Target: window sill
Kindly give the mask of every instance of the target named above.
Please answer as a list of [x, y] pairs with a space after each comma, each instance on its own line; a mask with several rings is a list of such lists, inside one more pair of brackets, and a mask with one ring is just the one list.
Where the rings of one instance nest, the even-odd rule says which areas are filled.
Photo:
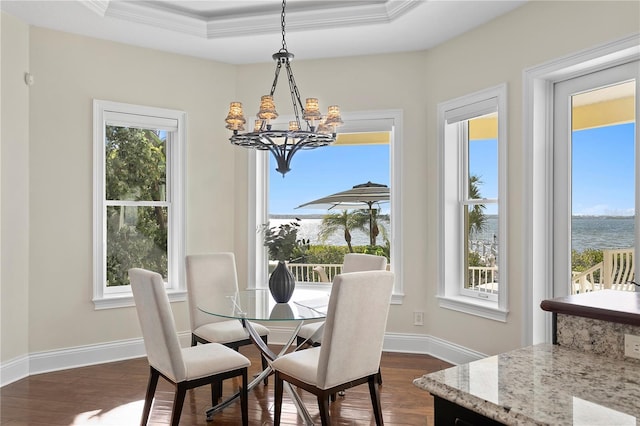
[[508, 310], [499, 308], [497, 302], [483, 300], [462, 296], [438, 296], [440, 307], [465, 313], [501, 322], [506, 322], [508, 314]]
[[[111, 295], [106, 297], [93, 299], [95, 310], [129, 307], [135, 306], [132, 294], [128, 293], [127, 294], [117, 295]], [[167, 291], [170, 302], [181, 302], [186, 300], [187, 292], [183, 290]]]

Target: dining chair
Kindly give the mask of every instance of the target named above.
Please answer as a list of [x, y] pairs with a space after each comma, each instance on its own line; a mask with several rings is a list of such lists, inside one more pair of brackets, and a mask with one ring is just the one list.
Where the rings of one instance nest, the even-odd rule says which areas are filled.
[[[188, 294], [190, 321], [192, 336], [191, 342], [192, 346], [213, 342], [222, 344], [236, 350], [243, 346], [252, 344], [248, 333], [239, 320], [233, 319], [227, 319], [208, 314], [198, 309], [198, 304], [206, 303], [209, 307], [216, 303], [228, 304], [227, 296], [237, 293], [238, 289], [236, 265], [234, 254], [229, 252], [187, 255], [185, 260], [186, 266], [186, 281]], [[267, 327], [257, 323], [251, 324], [267, 345], [269, 331]], [[262, 356], [262, 369], [266, 369], [268, 365], [266, 359]], [[265, 378], [264, 383], [268, 383], [269, 379]]]
[[242, 425], [248, 425], [247, 375], [250, 362], [246, 357], [232, 349], [218, 343], [181, 348], [176, 329], [173, 315], [161, 275], [144, 269], [135, 268], [129, 270], [129, 277], [150, 368], [150, 373], [141, 422], [142, 426], [147, 424], [158, 380], [160, 376], [174, 385], [175, 391], [171, 417], [171, 425], [178, 426], [187, 389], [211, 384], [212, 400], [213, 405], [217, 404], [219, 384], [226, 378], [241, 377], [242, 384], [240, 390]]
[[383, 425], [379, 391], [376, 384], [394, 279], [393, 273], [386, 271], [366, 271], [341, 274], [335, 276], [329, 301], [323, 334], [322, 345], [289, 353], [273, 361], [272, 366], [275, 372], [275, 402], [274, 425], [279, 426], [281, 418], [284, 381], [316, 395], [318, 403], [322, 425], [330, 425], [329, 406], [329, 397], [339, 391], [361, 384], [368, 383], [376, 425]]
[[[347, 253], [344, 257], [341, 273], [346, 273], [376, 270], [386, 270], [387, 266], [387, 257], [360, 253]], [[323, 322], [319, 321], [305, 324], [301, 327], [297, 334], [296, 341], [298, 346], [302, 345], [306, 343], [313, 346], [318, 346], [321, 342], [322, 337], [321, 333], [316, 334], [317, 330], [322, 326]]]

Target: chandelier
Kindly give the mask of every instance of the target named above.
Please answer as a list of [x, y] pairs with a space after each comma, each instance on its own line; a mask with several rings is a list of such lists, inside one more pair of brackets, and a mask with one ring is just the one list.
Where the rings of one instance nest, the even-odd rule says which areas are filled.
[[[226, 128], [234, 131], [229, 141], [234, 145], [261, 150], [270, 150], [277, 162], [276, 170], [284, 176], [290, 169], [291, 159], [296, 152], [302, 149], [311, 149], [332, 144], [336, 139], [336, 127], [343, 124], [340, 114], [339, 106], [335, 105], [329, 106], [327, 116], [321, 116], [317, 98], [307, 98], [304, 107], [291, 69], [290, 62], [295, 56], [287, 50], [285, 38], [285, 14], [286, 0], [283, 0], [281, 16], [282, 48], [271, 56], [276, 62], [275, 75], [270, 93], [261, 97], [259, 110], [253, 131], [245, 132], [244, 124], [246, 123], [241, 102], [231, 102], [229, 112], [225, 120], [227, 124]], [[289, 122], [287, 130], [280, 130], [272, 128], [271, 121], [278, 117], [273, 98], [280, 72], [283, 65], [287, 73], [295, 120]]]

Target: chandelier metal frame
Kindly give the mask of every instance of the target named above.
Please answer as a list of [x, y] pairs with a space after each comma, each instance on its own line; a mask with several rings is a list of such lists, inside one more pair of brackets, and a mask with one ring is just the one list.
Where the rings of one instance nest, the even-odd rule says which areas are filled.
[[[291, 170], [291, 161], [294, 154], [302, 149], [313, 149], [334, 143], [336, 139], [336, 127], [343, 124], [340, 116], [339, 107], [335, 105], [329, 107], [329, 112], [327, 116], [322, 118], [318, 109], [318, 101], [314, 98], [308, 98], [306, 104], [307, 108], [303, 105], [290, 63], [295, 56], [288, 51], [286, 43], [285, 16], [286, 0], [283, 0], [281, 16], [282, 48], [271, 56], [276, 62], [275, 74], [269, 96], [262, 96], [260, 109], [254, 131], [242, 133], [245, 121], [241, 103], [232, 101], [229, 113], [226, 119], [228, 129], [232, 130], [233, 134], [229, 139], [231, 143], [238, 146], [260, 150], [269, 150], [277, 161], [277, 171], [284, 175]], [[280, 72], [283, 66], [286, 71], [295, 119], [289, 122], [289, 128], [285, 130], [273, 129], [270, 120], [278, 117], [273, 101], [273, 97], [277, 86]], [[306, 130], [302, 130], [302, 121], [306, 123]]]

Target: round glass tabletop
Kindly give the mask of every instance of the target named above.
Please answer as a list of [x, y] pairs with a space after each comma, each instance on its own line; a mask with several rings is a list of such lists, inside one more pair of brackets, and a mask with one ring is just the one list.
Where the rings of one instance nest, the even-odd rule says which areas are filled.
[[330, 294], [328, 290], [296, 288], [291, 299], [288, 303], [275, 303], [268, 289], [256, 289], [239, 291], [232, 294], [218, 296], [215, 300], [200, 301], [197, 309], [209, 314], [225, 318], [255, 320], [260, 321], [285, 321], [319, 319], [325, 318]]

